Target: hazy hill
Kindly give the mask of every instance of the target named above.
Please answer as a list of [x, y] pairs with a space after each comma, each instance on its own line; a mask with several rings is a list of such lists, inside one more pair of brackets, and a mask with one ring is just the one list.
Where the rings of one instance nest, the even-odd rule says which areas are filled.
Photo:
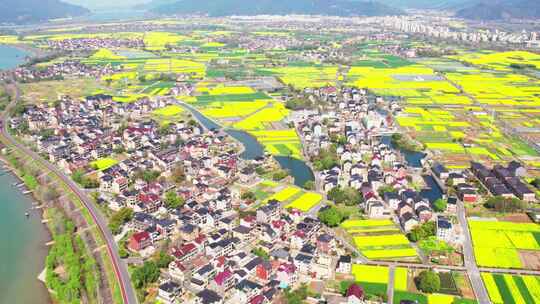
[[366, 16], [395, 15], [404, 13], [399, 9], [390, 7], [375, 1], [349, 0], [240, 0], [214, 0], [210, 1], [198, 0], [180, 0], [176, 2], [155, 6], [152, 10], [159, 13], [166, 14], [205, 14], [213, 17], [236, 15], [254, 15], [267, 14], [271, 15], [300, 14], [326, 15], [345, 16], [354, 16], [359, 15]]
[[491, 1], [482, 1], [457, 11], [456, 16], [467, 19], [478, 20], [496, 20], [512, 18], [523, 19], [531, 19], [540, 18], [540, 1], [534, 0], [493, 0]]
[[79, 16], [90, 12], [87, 9], [80, 6], [70, 4], [57, 0], [0, 0], [0, 23], [24, 23], [42, 21], [50, 19], [60, 18], [74, 16]]
[[461, 8], [470, 5], [470, 3], [475, 1], [467, 0], [378, 0], [382, 3], [389, 6], [396, 7], [404, 9], [448, 9]]

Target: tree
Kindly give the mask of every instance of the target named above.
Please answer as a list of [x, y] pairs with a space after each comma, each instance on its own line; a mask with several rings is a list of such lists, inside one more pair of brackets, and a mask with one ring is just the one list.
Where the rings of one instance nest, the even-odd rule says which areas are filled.
[[380, 187], [379, 188], [377, 191], [380, 197], [383, 198], [385, 193], [389, 192], [394, 193], [396, 193], [397, 190], [393, 187], [390, 185], [384, 185]]
[[307, 286], [305, 285], [300, 286], [297, 290], [291, 291], [289, 288], [285, 289], [284, 296], [285, 294], [285, 299], [287, 304], [302, 304], [307, 297], [308, 293]]
[[153, 182], [157, 180], [161, 173], [159, 171], [151, 170], [143, 170], [145, 171], [141, 171], [137, 172], [136, 177], [136, 178], [140, 178], [149, 183], [149, 182]]
[[162, 251], [160, 251], [157, 256], [156, 259], [156, 266], [161, 269], [163, 268], [167, 268], [169, 265], [174, 259], [171, 255], [169, 255]]
[[261, 248], [254, 248], [252, 251], [253, 254], [257, 256], [262, 258], [263, 260], [268, 261], [270, 258], [269, 254]]
[[176, 192], [173, 190], [169, 190], [171, 191], [166, 192], [164, 202], [167, 209], [176, 209], [180, 207], [184, 204], [184, 200], [182, 197], [178, 196]]
[[124, 207], [117, 212], [113, 214], [109, 222], [109, 229], [110, 227], [112, 233], [117, 235], [120, 231], [120, 227], [124, 224], [131, 220], [133, 216], [133, 210], [130, 208]]
[[418, 242], [418, 241], [426, 239], [432, 236], [435, 236], [436, 232], [436, 223], [432, 221], [419, 226], [414, 227], [408, 235], [409, 239], [413, 242]]
[[485, 203], [484, 206], [487, 208], [493, 209], [498, 212], [514, 212], [521, 211], [525, 210], [529, 205], [525, 202], [516, 198], [505, 198], [501, 196], [490, 197]]
[[155, 262], [151, 261], [147, 261], [140, 267], [135, 269], [132, 274], [132, 280], [136, 288], [144, 288], [147, 284], [156, 282], [159, 278], [160, 272]]
[[355, 284], [355, 281], [351, 280], [344, 280], [346, 281], [341, 281], [339, 287], [340, 295], [341, 293], [344, 297], [345, 296], [348, 290], [351, 285]]
[[275, 181], [280, 181], [287, 177], [290, 174], [285, 170], [279, 170], [275, 172], [274, 172], [272, 176], [272, 179]]
[[303, 188], [307, 190], [314, 190], [315, 188], [315, 182], [311, 180], [304, 182]]
[[336, 204], [340, 204], [344, 202], [346, 198], [345, 195], [344, 191], [338, 186], [331, 189], [328, 193], [328, 199], [336, 203]]
[[446, 210], [447, 208], [447, 201], [441, 198], [439, 199], [437, 199], [433, 204], [433, 209], [437, 212], [442, 212]]
[[336, 227], [343, 221], [345, 217], [336, 207], [332, 206], [320, 210], [318, 216], [318, 217], [321, 222], [330, 227]]
[[440, 278], [438, 274], [431, 270], [425, 270], [427, 271], [422, 271], [416, 279], [416, 282], [418, 289], [426, 293], [435, 293], [439, 291], [441, 286]]
[[241, 198], [242, 200], [251, 201], [255, 201], [256, 199], [256, 198], [255, 194], [251, 191], [247, 191], [243, 193], [242, 192]]
[[362, 197], [360, 193], [356, 189], [349, 187], [342, 188], [338, 186], [330, 190], [328, 194], [328, 199], [333, 200], [336, 204], [340, 204], [344, 203], [348, 206], [353, 206], [358, 204], [362, 202]]
[[329, 170], [330, 169], [338, 165], [339, 164], [338, 159], [336, 152], [336, 148], [334, 145], [330, 147], [325, 149], [321, 149], [318, 156], [314, 157], [312, 160], [314, 166], [317, 171]]

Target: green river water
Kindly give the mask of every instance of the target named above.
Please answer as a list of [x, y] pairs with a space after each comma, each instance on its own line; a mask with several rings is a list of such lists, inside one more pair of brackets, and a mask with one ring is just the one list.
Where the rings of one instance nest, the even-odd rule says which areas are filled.
[[[47, 250], [45, 243], [51, 238], [41, 221], [39, 210], [31, 210], [33, 201], [31, 197], [23, 194], [21, 190], [12, 185], [21, 183], [18, 179], [10, 173], [5, 172], [1, 168], [0, 173], [0, 292], [0, 304], [27, 304], [50, 303], [49, 297], [45, 285], [36, 278], [43, 269]], [[0, 45], [0, 69], [11, 68], [23, 62], [26, 53], [14, 48]], [[29, 217], [25, 216], [25, 212], [29, 212]]]

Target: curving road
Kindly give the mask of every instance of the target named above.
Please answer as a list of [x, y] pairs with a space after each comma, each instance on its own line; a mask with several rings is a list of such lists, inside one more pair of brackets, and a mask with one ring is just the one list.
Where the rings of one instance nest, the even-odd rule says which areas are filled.
[[36, 153], [15, 140], [8, 131], [6, 122], [9, 120], [9, 110], [15, 105], [19, 98], [20, 94], [19, 88], [15, 84], [14, 88], [15, 92], [15, 97], [8, 107], [2, 114], [0, 123], [2, 123], [1, 134], [7, 141], [19, 150], [29, 156], [36, 162], [40, 163], [56, 175], [76, 194], [90, 214], [103, 238], [105, 241], [108, 254], [111, 258], [113, 269], [120, 285], [121, 293], [124, 304], [136, 304], [138, 303], [135, 291], [132, 286], [127, 267], [122, 261], [118, 253], [117, 245], [112, 234], [108, 228], [108, 223], [101, 215], [99, 211], [88, 197], [73, 181], [54, 165], [43, 159]]

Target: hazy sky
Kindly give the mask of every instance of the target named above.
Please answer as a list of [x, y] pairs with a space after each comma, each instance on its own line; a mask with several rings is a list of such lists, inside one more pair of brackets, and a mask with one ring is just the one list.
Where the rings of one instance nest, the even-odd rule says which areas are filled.
[[104, 7], [117, 7], [124, 6], [128, 7], [147, 2], [149, 2], [152, 0], [62, 0], [65, 2], [81, 5], [91, 9], [94, 9]]

